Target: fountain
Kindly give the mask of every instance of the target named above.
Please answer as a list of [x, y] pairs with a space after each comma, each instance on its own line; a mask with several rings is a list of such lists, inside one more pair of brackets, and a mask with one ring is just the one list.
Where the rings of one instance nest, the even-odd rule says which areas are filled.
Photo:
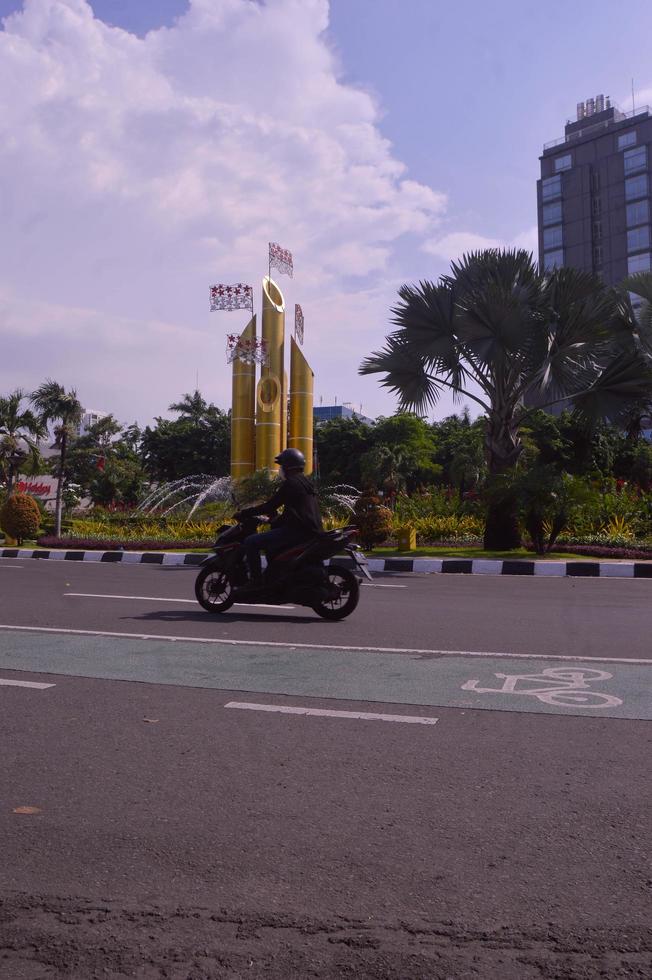
[[[205, 503], [217, 501], [232, 501], [236, 510], [237, 506], [234, 483], [230, 477], [226, 476], [217, 478], [202, 473], [157, 486], [136, 508], [136, 513], [146, 516], [154, 515], [164, 517], [179, 513], [188, 507], [187, 520], [191, 519], [193, 514]], [[336, 485], [319, 489], [319, 500], [324, 509], [336, 506], [353, 513], [360, 491], [350, 485]]]
[[156, 512], [157, 516], [165, 517], [178, 512], [193, 501], [186, 518], [191, 519], [194, 512], [204, 503], [233, 500], [233, 481], [227, 476], [217, 478], [209, 475], [198, 474], [158, 486], [136, 507], [136, 513], [148, 516]]

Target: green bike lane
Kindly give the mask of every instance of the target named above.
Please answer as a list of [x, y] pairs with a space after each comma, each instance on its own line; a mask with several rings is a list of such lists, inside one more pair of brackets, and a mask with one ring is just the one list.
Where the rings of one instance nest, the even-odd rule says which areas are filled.
[[595, 659], [567, 656], [543, 658], [479, 652], [399, 651], [320, 645], [211, 640], [206, 638], [169, 638], [30, 628], [0, 629], [0, 669], [78, 677], [234, 691], [258, 695], [281, 695], [299, 699], [319, 699], [452, 708], [528, 712], [604, 718], [652, 720], [652, 662]]

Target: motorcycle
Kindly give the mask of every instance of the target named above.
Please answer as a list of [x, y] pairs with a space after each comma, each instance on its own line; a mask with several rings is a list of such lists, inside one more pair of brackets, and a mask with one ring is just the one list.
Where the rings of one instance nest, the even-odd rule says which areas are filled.
[[240, 516], [236, 525], [222, 525], [211, 553], [204, 561], [195, 583], [195, 595], [201, 606], [210, 613], [223, 613], [235, 603], [282, 605], [290, 603], [310, 607], [324, 619], [333, 621], [342, 619], [354, 612], [359, 600], [359, 582], [356, 574], [344, 565], [326, 562], [343, 551], [349, 555], [359, 573], [371, 581], [365, 556], [353, 541], [358, 529], [350, 526], [319, 533], [300, 544], [269, 555], [261, 586], [254, 594], [249, 590], [241, 597], [238, 590], [250, 582], [245, 557], [243, 543], [248, 536], [255, 533], [262, 520], [257, 517]]

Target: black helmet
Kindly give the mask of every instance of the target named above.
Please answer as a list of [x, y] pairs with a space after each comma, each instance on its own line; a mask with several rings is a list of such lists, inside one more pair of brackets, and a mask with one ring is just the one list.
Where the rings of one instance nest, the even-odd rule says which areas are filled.
[[292, 448], [287, 448], [275, 457], [275, 462], [281, 466], [286, 470], [297, 469], [305, 469], [305, 458], [303, 453], [296, 449]]

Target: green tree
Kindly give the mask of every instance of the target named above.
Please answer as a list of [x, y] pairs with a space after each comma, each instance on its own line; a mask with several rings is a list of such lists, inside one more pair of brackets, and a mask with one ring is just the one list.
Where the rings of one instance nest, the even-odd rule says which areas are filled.
[[337, 418], [315, 426], [315, 445], [317, 452], [320, 482], [325, 485], [346, 484], [360, 488], [362, 480], [360, 466], [360, 459], [373, 445], [372, 427], [354, 418]]
[[[437, 283], [425, 282], [399, 289], [400, 302], [393, 310], [393, 323], [399, 328], [388, 336], [385, 350], [371, 354], [360, 367], [361, 374], [384, 373], [382, 384], [398, 394], [401, 407], [423, 413], [445, 389], [478, 404], [485, 414], [485, 450], [489, 474], [492, 479], [512, 470], [523, 450], [521, 428], [529, 413], [528, 404], [544, 409], [571, 400], [586, 418], [618, 417], [628, 404], [652, 391], [652, 374], [649, 358], [652, 327], [643, 317], [637, 321], [627, 294], [606, 288], [597, 277], [568, 268], [542, 273], [525, 250], [489, 250], [466, 255]], [[516, 499], [495, 494], [488, 506], [485, 530], [485, 548], [517, 548], [520, 540]]]
[[443, 469], [443, 482], [457, 488], [461, 500], [467, 490], [475, 489], [485, 479], [486, 467], [484, 455], [484, 434], [486, 421], [483, 416], [472, 422], [468, 407], [459, 415], [452, 415], [432, 425], [433, 435], [437, 444], [436, 461]]
[[441, 467], [435, 460], [437, 449], [437, 441], [432, 428], [426, 421], [413, 413], [400, 412], [390, 417], [380, 417], [372, 429], [373, 449], [379, 452], [379, 458], [387, 460], [389, 472], [385, 473], [385, 481], [392, 485], [387, 488], [396, 491], [404, 488], [409, 492], [438, 481], [442, 471]]
[[0, 473], [7, 492], [7, 496], [11, 495], [15, 479], [22, 467], [33, 471], [39, 468], [41, 461], [39, 441], [45, 434], [46, 430], [36, 415], [28, 408], [23, 408], [22, 404], [27, 394], [18, 388], [8, 396], [0, 397]]
[[171, 405], [168, 410], [179, 413], [179, 418], [172, 420], [156, 417], [154, 427], [146, 427], [142, 435], [141, 451], [145, 469], [151, 478], [162, 481], [170, 481], [197, 474], [205, 474], [218, 476], [227, 475], [230, 469], [230, 414], [205, 401], [196, 390], [193, 394], [185, 394], [181, 401]]
[[62, 504], [62, 495], [64, 487], [66, 459], [70, 442], [74, 439], [83, 411], [75, 390], [66, 391], [63, 386], [49, 378], [32, 394], [31, 399], [41, 422], [45, 427], [49, 422], [54, 425], [55, 445], [59, 450], [59, 459], [57, 469], [58, 481], [55, 510], [55, 534], [58, 538], [61, 534]]
[[93, 503], [108, 506], [115, 504], [133, 505], [140, 499], [146, 477], [140, 454], [140, 431], [136, 423], [124, 429], [113, 416], [109, 415], [92, 425], [73, 444], [68, 455], [66, 466], [66, 480], [79, 484], [84, 494], [90, 497]]

